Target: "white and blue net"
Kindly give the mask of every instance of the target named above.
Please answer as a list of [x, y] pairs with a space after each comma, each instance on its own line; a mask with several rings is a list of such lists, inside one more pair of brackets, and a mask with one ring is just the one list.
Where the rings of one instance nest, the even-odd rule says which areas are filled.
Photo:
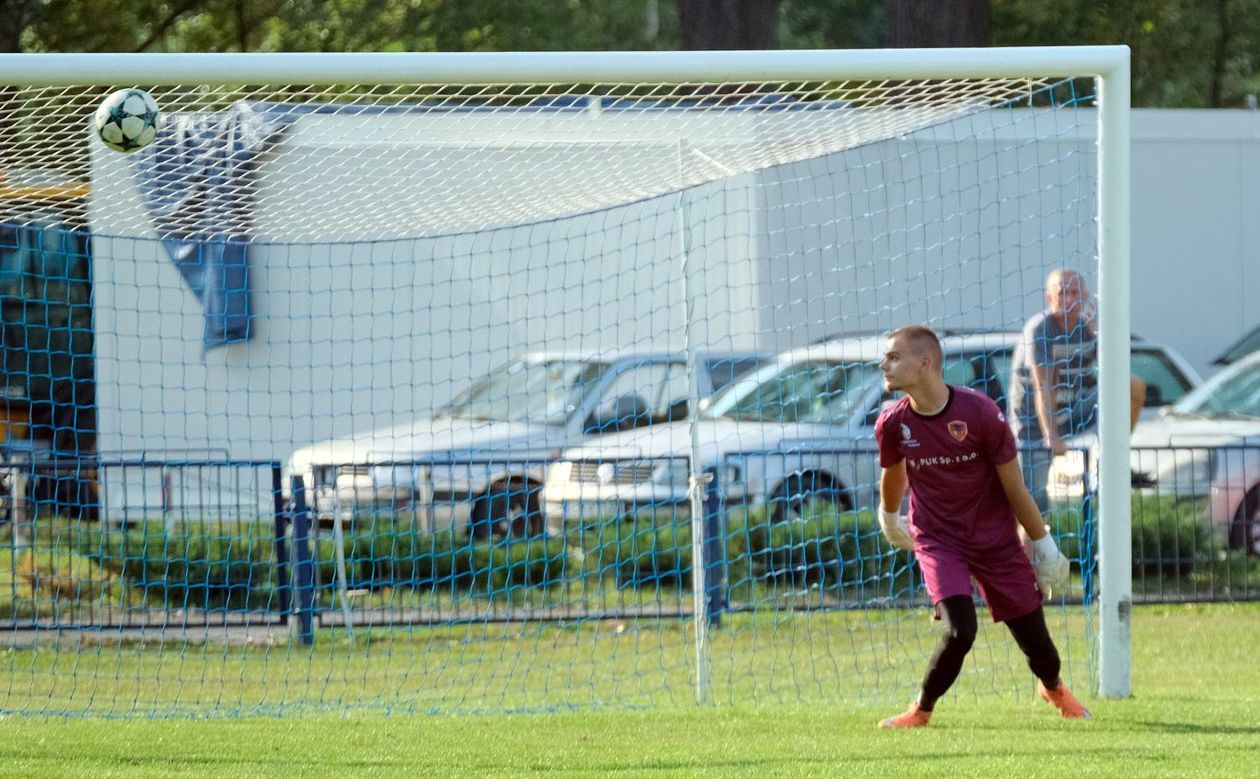
[[[129, 155], [107, 150], [90, 125], [97, 101], [121, 85], [9, 89], [0, 98], [0, 299], [4, 332], [4, 524], [0, 526], [0, 711], [37, 715], [212, 716], [328, 710], [499, 711], [598, 706], [658, 707], [708, 701], [899, 703], [912, 696], [937, 636], [913, 559], [886, 546], [872, 517], [878, 473], [870, 424], [879, 408], [878, 333], [920, 321], [961, 337], [950, 379], [1001, 392], [1010, 333], [1041, 305], [1045, 272], [1064, 265], [1095, 274], [1097, 129], [1091, 82], [1011, 79], [876, 82], [310, 86], [144, 86], [162, 107], [164, 127], [155, 144]], [[1069, 677], [1089, 678], [1093, 552], [1088, 523], [1064, 521], [1060, 540], [1081, 565], [1076, 590], [1049, 612]], [[1029, 695], [1031, 677], [1001, 626], [985, 626], [954, 695]]]

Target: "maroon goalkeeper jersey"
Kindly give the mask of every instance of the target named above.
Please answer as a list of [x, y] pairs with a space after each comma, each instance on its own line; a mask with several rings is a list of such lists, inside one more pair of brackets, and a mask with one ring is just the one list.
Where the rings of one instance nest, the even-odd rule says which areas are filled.
[[942, 411], [928, 417], [911, 409], [909, 396], [900, 399], [881, 412], [875, 428], [881, 466], [889, 467], [906, 460], [910, 494], [909, 522], [917, 544], [930, 543], [975, 551], [1009, 545], [1015, 534], [1014, 515], [994, 467], [1016, 458], [1016, 445], [1005, 418], [996, 403], [980, 392], [951, 385], [949, 399]]

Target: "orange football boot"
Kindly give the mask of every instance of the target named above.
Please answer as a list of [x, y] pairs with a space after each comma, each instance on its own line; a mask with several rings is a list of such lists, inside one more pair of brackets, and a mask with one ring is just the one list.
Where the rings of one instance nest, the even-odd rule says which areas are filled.
[[1092, 715], [1071, 692], [1065, 684], [1061, 683], [1053, 690], [1047, 688], [1043, 682], [1038, 681], [1038, 691], [1041, 698], [1053, 705], [1064, 718], [1075, 719], [1092, 719]]
[[923, 710], [916, 700], [906, 712], [883, 720], [878, 723], [880, 728], [891, 729], [900, 729], [924, 727], [928, 725], [932, 714], [930, 710]]

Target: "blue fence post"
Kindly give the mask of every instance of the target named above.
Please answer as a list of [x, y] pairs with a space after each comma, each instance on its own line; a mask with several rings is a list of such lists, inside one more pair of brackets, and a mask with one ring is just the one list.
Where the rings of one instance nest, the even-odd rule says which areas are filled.
[[1082, 454], [1086, 462], [1082, 472], [1082, 488], [1081, 521], [1079, 545], [1079, 551], [1083, 596], [1083, 604], [1091, 604], [1095, 599], [1095, 572], [1097, 561], [1095, 542], [1097, 528], [1096, 503], [1090, 478], [1090, 454], [1086, 452]]
[[291, 605], [291, 587], [289, 557], [286, 538], [288, 524], [288, 514], [282, 492], [282, 480], [281, 465], [272, 464], [272, 484], [274, 504], [274, 549], [276, 560], [276, 606], [280, 616], [281, 624], [287, 624]]
[[297, 613], [299, 621], [299, 636], [303, 645], [313, 645], [314, 569], [310, 544], [310, 511], [306, 503], [303, 478], [295, 475], [292, 479], [292, 492], [293, 550], [295, 562], [297, 597]]
[[704, 559], [705, 563], [704, 582], [708, 624], [712, 627], [720, 627], [722, 613], [728, 606], [726, 564], [722, 534], [724, 523], [718, 468], [706, 469], [704, 505], [704, 515], [702, 519]]

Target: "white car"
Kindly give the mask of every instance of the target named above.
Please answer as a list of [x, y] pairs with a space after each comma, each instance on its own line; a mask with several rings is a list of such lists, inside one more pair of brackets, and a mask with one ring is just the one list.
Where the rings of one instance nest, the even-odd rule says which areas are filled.
[[[526, 535], [541, 531], [539, 495], [546, 464], [564, 448], [598, 432], [627, 429], [685, 418], [690, 394], [686, 355], [682, 353], [616, 351], [599, 353], [550, 352], [529, 354], [487, 374], [431, 417], [413, 419], [400, 425], [320, 442], [295, 450], [284, 466], [286, 490], [291, 476], [302, 475], [308, 503], [320, 518], [348, 518], [364, 511], [413, 512], [424, 529], [469, 527], [476, 538], [497, 534]], [[711, 351], [698, 355], [700, 397], [707, 397], [765, 358], [762, 354]]]
[[[886, 344], [884, 336], [836, 339], [789, 351], [721, 391], [696, 418], [697, 469], [714, 470], [726, 504], [764, 505], [777, 520], [799, 516], [808, 503], [821, 500], [845, 508], [874, 506], [878, 472], [873, 424], [889, 395], [884, 391], [878, 364]], [[561, 534], [567, 525], [620, 515], [653, 512], [689, 513], [691, 423], [675, 423], [597, 437], [567, 450], [549, 470], [543, 494], [548, 533]], [[945, 333], [943, 337], [945, 381], [983, 391], [1003, 407], [1014, 349], [1021, 336], [1018, 332]], [[1152, 388], [1147, 399], [1154, 405], [1179, 398], [1197, 382], [1197, 375], [1183, 359], [1152, 343], [1135, 339], [1132, 347], [1134, 368]]]
[[[1260, 555], [1260, 351], [1238, 359], [1153, 419], [1140, 420], [1131, 437], [1131, 467], [1152, 476], [1155, 484], [1144, 492], [1205, 501], [1210, 525], [1223, 544]], [[1051, 472], [1057, 484], [1075, 498], [1084, 492], [1085, 457], [1078, 451], [1056, 460]], [[1087, 454], [1097, 442], [1093, 438], [1071, 442]], [[1097, 473], [1091, 457], [1090, 475]]]

